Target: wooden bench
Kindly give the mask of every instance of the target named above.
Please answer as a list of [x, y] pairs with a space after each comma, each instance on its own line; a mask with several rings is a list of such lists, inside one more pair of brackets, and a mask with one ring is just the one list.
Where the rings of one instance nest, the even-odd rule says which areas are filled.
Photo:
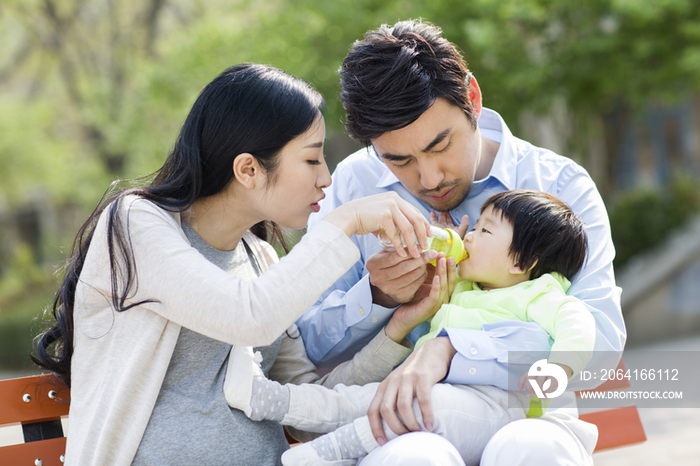
[[70, 392], [63, 382], [52, 375], [40, 375], [0, 381], [0, 428], [11, 433], [10, 437], [18, 437], [19, 443], [0, 447], [0, 465], [15, 466], [58, 466], [63, 464], [66, 442], [62, 426], [61, 419], [68, 416], [69, 410]]
[[[582, 414], [578, 417], [584, 421], [597, 425], [599, 434], [595, 450], [596, 452], [621, 446], [629, 445], [646, 441], [646, 437], [636, 405], [608, 409]], [[619, 380], [611, 378], [598, 387], [586, 392], [603, 392], [625, 390], [631, 386], [628, 379], [623, 378]], [[625, 366], [621, 360], [617, 368], [625, 372]], [[581, 398], [581, 392], [577, 392], [577, 396]]]

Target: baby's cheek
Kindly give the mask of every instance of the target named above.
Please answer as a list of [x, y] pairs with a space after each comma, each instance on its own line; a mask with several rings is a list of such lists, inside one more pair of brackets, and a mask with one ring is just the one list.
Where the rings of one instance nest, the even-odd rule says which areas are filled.
[[467, 268], [466, 266], [462, 266], [461, 263], [459, 264], [457, 264], [457, 273], [460, 278], [464, 279], [468, 279], [467, 272]]

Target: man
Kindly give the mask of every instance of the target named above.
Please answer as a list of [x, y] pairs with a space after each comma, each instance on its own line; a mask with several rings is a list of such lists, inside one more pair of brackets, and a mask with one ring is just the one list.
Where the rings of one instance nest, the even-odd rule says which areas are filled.
[[[548, 192], [566, 201], [586, 224], [590, 247], [586, 267], [574, 278], [569, 294], [582, 299], [596, 320], [596, 352], [588, 368], [615, 367], [626, 338], [612, 266], [614, 254], [607, 215], [601, 197], [586, 171], [570, 160], [515, 138], [497, 113], [482, 107], [481, 89], [455, 46], [441, 36], [441, 29], [429, 24], [408, 20], [367, 33], [363, 41], [356, 42], [341, 65], [341, 100], [347, 113], [346, 128], [350, 135], [367, 146], [338, 164], [320, 212], [311, 218], [312, 226], [335, 207], [356, 198], [393, 190], [429, 217], [458, 225], [461, 234], [478, 219], [480, 206], [493, 193], [511, 189], [534, 189]], [[298, 320], [309, 356], [322, 370], [350, 358], [384, 326], [398, 305], [425, 297], [428, 257], [402, 259], [394, 252], [382, 250], [375, 237], [353, 237], [361, 252], [361, 260], [320, 298], [319, 302]], [[477, 330], [447, 329], [427, 347], [423, 345], [383, 383], [369, 413], [375, 435], [382, 444], [381, 416], [398, 433], [414, 429], [415, 424], [407, 408], [415, 396], [429, 419], [429, 388], [441, 379], [453, 383], [503, 386], [504, 364], [509, 350], [548, 350], [549, 338], [539, 327], [526, 323], [509, 322]], [[568, 414], [558, 413], [511, 423], [496, 434], [482, 455], [482, 464], [592, 464], [591, 454], [597, 434], [591, 426]], [[450, 458], [455, 457], [448, 447], [431, 445], [431, 433], [414, 433], [399, 437], [366, 458], [364, 464], [379, 464], [385, 456], [398, 465], [406, 455], [415, 461], [417, 452], [426, 451], [434, 458], [436, 448]], [[412, 333], [413, 340], [426, 331], [422, 325]]]

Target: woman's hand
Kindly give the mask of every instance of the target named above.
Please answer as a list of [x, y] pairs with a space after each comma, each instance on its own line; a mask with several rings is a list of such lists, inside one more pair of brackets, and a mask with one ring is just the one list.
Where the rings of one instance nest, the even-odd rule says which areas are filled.
[[[397, 368], [379, 385], [377, 391], [368, 411], [368, 415], [372, 432], [380, 446], [387, 442], [382, 424], [382, 419], [387, 422], [388, 426], [397, 434], [420, 430], [420, 426], [415, 417], [412, 407], [414, 397], [418, 400], [422, 415], [424, 424], [428, 430], [432, 429], [433, 423], [433, 416], [431, 406], [431, 396], [432, 386], [444, 378], [448, 371], [452, 358], [456, 352], [448, 337], [438, 337], [427, 341], [420, 346]], [[397, 417], [397, 411], [401, 418]]]
[[349, 237], [355, 234], [362, 235], [370, 233], [377, 235], [382, 235], [390, 240], [396, 251], [402, 257], [408, 256], [402, 242], [402, 236], [405, 240], [410, 255], [415, 258], [419, 257], [422, 250], [427, 249], [427, 232], [429, 228], [429, 223], [416, 208], [393, 192], [389, 192], [353, 200], [338, 207], [323, 219], [343, 229]]
[[387, 336], [398, 344], [418, 325], [435, 315], [442, 305], [448, 302], [456, 284], [456, 267], [454, 258], [445, 259], [444, 253], [440, 252], [436, 260], [436, 268], [428, 296], [416, 301], [401, 305], [394, 313], [385, 330]]

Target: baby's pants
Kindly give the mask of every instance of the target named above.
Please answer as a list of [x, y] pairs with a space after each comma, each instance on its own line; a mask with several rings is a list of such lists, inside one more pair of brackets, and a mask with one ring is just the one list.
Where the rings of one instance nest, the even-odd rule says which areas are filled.
[[[478, 464], [483, 450], [489, 440], [501, 427], [515, 420], [524, 419], [530, 396], [525, 394], [510, 392], [489, 386], [437, 384], [432, 388], [431, 401], [434, 419], [432, 431], [445, 438], [456, 447], [467, 465]], [[375, 383], [362, 386], [350, 386], [338, 385], [332, 391], [314, 384], [288, 385], [290, 392], [290, 409], [281, 424], [312, 432], [329, 432], [352, 421], [366, 451], [371, 451], [378, 446], [371, 432], [366, 414], [379, 384]], [[413, 410], [424, 431], [422, 417], [418, 403], [414, 398]], [[397, 436], [384, 424], [387, 441]]]

